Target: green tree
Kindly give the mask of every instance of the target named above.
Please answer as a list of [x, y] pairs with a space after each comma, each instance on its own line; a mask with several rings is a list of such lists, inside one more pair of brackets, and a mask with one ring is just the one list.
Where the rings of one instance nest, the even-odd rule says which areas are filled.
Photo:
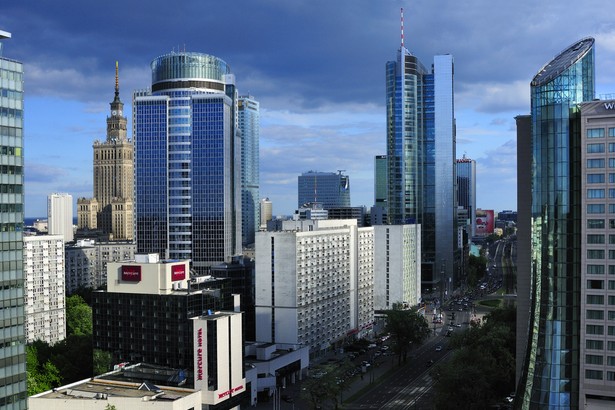
[[73, 295], [66, 298], [66, 315], [67, 331], [68, 335], [85, 335], [92, 336], [92, 309], [84, 300], [80, 295]]
[[319, 377], [311, 377], [302, 383], [302, 389], [301, 396], [304, 401], [309, 403], [313, 409], [324, 407], [329, 408], [325, 404], [333, 403], [336, 409], [339, 404], [338, 398], [341, 402], [341, 395], [350, 385], [351, 380], [347, 376], [347, 371], [353, 368], [353, 364], [347, 359], [334, 365], [327, 365], [323, 370], [326, 372]]
[[28, 345], [26, 348], [26, 355], [27, 385], [28, 386], [27, 391], [29, 396], [49, 390], [60, 385], [61, 381], [60, 373], [56, 366], [48, 360], [42, 365], [40, 364], [36, 347], [32, 345]]
[[402, 310], [398, 308], [392, 310], [386, 311], [387, 319], [386, 330], [391, 333], [394, 343], [395, 350], [398, 355], [398, 360], [399, 364], [407, 361], [408, 352], [412, 344], [420, 344], [430, 333], [429, 326], [425, 318], [418, 312], [410, 310]]
[[111, 370], [111, 365], [113, 361], [112, 358], [112, 353], [108, 352], [98, 349], [93, 349], [93, 369], [94, 375], [99, 375], [107, 372]]

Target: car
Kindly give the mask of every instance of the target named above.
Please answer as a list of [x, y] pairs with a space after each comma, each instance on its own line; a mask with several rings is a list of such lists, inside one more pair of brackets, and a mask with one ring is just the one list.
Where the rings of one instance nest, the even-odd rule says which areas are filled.
[[453, 325], [456, 327], [461, 327], [461, 324], [458, 323], [458, 324]]
[[440, 351], [442, 350], [442, 346], [441, 345], [437, 345], [435, 349], [435, 351]]
[[426, 362], [426, 367], [429, 367], [433, 365], [434, 361], [433, 360], [429, 360], [427, 361]]

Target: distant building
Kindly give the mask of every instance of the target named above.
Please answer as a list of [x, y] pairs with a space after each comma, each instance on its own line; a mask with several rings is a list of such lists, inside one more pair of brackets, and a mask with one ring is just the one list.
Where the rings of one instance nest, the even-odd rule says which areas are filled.
[[366, 212], [365, 207], [334, 207], [327, 209], [328, 219], [356, 219], [359, 227], [366, 226]]
[[346, 207], [351, 207], [350, 194], [350, 184], [348, 175], [342, 174], [342, 170], [336, 172], [323, 172], [311, 171], [305, 172], [298, 177], [298, 208], [301, 208], [310, 203], [320, 203], [324, 209]]
[[387, 207], [388, 180], [387, 170], [388, 164], [386, 155], [376, 155], [374, 162], [374, 206]]
[[497, 220], [502, 221], [508, 222], [512, 222], [516, 223], [517, 221], [517, 211], [507, 210], [503, 210], [497, 214]]
[[25, 285], [26, 289], [25, 299], [26, 313], [26, 342], [31, 343], [38, 340], [53, 344], [66, 338], [65, 289], [64, 240], [62, 235], [42, 235], [24, 237], [24, 268], [26, 279]]
[[297, 344], [310, 346], [311, 354], [316, 355], [330, 346], [340, 345], [347, 336], [366, 337], [373, 327], [374, 237], [373, 228], [358, 228], [356, 220], [303, 220], [281, 221], [276, 231], [258, 232], [256, 236], [256, 339], [261, 342]]
[[4, 308], [2, 312], [3, 320], [0, 324], [0, 340], [1, 352], [0, 371], [2, 383], [0, 391], [0, 406], [15, 409], [27, 408], [26, 364], [25, 343], [25, 314], [24, 297], [25, 275], [23, 267], [24, 184], [24, 96], [23, 63], [3, 57], [3, 48], [5, 40], [11, 38], [11, 33], [0, 30], [0, 114], [0, 144], [2, 151], [0, 158], [0, 187], [3, 192], [0, 197], [0, 285], [3, 289], [0, 295], [0, 302]]
[[268, 199], [270, 198], [265, 198], [261, 200], [260, 205], [260, 229], [266, 229], [267, 225], [267, 222], [272, 219], [272, 202]]
[[260, 183], [259, 170], [259, 160], [260, 116], [259, 102], [255, 100], [252, 95], [238, 96], [238, 128], [240, 132], [241, 142], [241, 163], [242, 239], [242, 245], [253, 244], [255, 232], [259, 229], [260, 219], [260, 209], [259, 202], [260, 194], [259, 187]]
[[389, 310], [398, 304], [407, 308], [417, 306], [421, 297], [421, 225], [407, 224], [405, 225], [382, 225], [374, 226], [374, 277], [373, 282], [374, 310]]
[[48, 195], [48, 231], [50, 235], [62, 235], [66, 243], [74, 240], [73, 215], [73, 199], [71, 195], [64, 193], [56, 193]]
[[110, 112], [111, 116], [107, 117], [107, 123], [106, 140], [102, 142], [95, 140], [93, 147], [93, 174], [94, 198], [79, 198], [77, 202], [78, 216], [78, 228], [88, 230], [99, 230], [106, 239], [113, 240], [132, 240], [134, 236], [134, 206], [133, 202], [134, 182], [133, 157], [134, 149], [133, 142], [127, 138], [127, 119], [123, 114], [123, 104], [119, 96], [119, 76], [118, 65], [116, 61], [115, 82], [115, 94], [114, 99], [110, 104]]
[[66, 271], [66, 291], [67, 295], [71, 295], [81, 288], [98, 289], [107, 285], [107, 263], [133, 259], [136, 252], [136, 244], [131, 241], [126, 241], [98, 242], [94, 240], [77, 240], [75, 243], [67, 245], [65, 249]]
[[461, 226], [468, 225], [470, 226], [470, 230], [469, 234], [471, 238], [476, 235], [476, 220], [474, 216], [476, 212], [476, 161], [468, 158], [464, 155], [461, 159], [456, 159], [457, 185], [457, 197], [458, 205], [467, 211], [468, 217]]

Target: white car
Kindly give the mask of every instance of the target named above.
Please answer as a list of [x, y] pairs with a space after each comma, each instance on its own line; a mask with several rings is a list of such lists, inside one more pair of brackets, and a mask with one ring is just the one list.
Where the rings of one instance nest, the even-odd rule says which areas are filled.
[[435, 351], [440, 351], [442, 350], [442, 346], [441, 345], [437, 345], [439, 346], [436, 346]]

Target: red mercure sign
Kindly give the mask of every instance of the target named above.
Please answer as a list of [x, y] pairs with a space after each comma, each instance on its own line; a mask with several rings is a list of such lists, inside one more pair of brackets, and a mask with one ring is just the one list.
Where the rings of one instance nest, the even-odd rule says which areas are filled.
[[243, 390], [244, 385], [240, 385], [240, 386], [235, 387], [228, 390], [224, 392], [218, 394], [218, 399], [224, 398], [232, 393]]
[[141, 266], [131, 266], [123, 265], [122, 268], [122, 280], [124, 281], [137, 282], [141, 281]]
[[171, 266], [171, 277], [172, 281], [175, 281], [184, 280], [186, 276], [186, 272], [185, 265], [183, 264], [181, 265], [175, 265]]
[[203, 381], [203, 351], [202, 347], [203, 339], [203, 332], [202, 328], [199, 328], [197, 334], [197, 372], [196, 370], [197, 376], [197, 380], [201, 381], [202, 379]]

